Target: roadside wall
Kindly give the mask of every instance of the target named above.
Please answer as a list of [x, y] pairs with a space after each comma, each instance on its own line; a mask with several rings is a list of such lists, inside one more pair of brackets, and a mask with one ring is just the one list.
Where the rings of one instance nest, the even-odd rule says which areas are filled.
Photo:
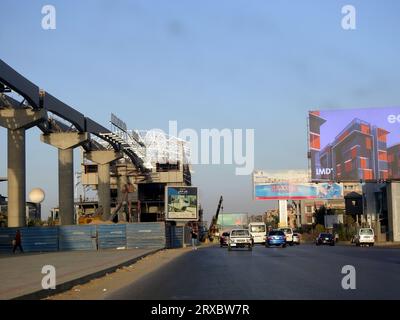
[[[42, 252], [65, 251], [94, 250], [125, 248], [135, 248], [154, 249], [170, 247], [167, 243], [167, 236], [164, 222], [155, 222], [153, 223], [113, 224], [97, 225], [79, 225], [48, 227], [1, 228], [0, 229], [0, 252], [12, 252], [13, 245], [12, 245], [17, 229], [21, 232], [22, 245], [24, 252]], [[172, 238], [175, 246], [179, 244], [179, 229]]]

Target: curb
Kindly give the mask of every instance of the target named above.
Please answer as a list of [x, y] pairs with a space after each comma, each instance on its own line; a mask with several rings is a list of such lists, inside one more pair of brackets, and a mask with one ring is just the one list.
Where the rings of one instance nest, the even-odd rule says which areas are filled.
[[[375, 242], [374, 246], [372, 247], [377, 248], [397, 249], [399, 249], [400, 247], [400, 243], [396, 243], [390, 242], [387, 243], [383, 242]], [[336, 243], [335, 246], [350, 247], [356, 247], [356, 245], [352, 243], [349, 242], [351, 241], [340, 241]], [[305, 241], [301, 243], [303, 244], [310, 245], [314, 245], [315, 243], [316, 242], [309, 241]]]
[[109, 273], [115, 272], [116, 270], [121, 268], [135, 263], [145, 257], [151, 255], [167, 248], [159, 248], [161, 249], [156, 249], [126, 261], [114, 266], [112, 266], [94, 273], [83, 276], [82, 277], [67, 281], [56, 286], [56, 289], [44, 289], [27, 294], [17, 297], [9, 299], [12, 300], [38, 300], [46, 298], [51, 296], [57, 294], [67, 291], [71, 289], [75, 286], [84, 284], [94, 279], [102, 277]]

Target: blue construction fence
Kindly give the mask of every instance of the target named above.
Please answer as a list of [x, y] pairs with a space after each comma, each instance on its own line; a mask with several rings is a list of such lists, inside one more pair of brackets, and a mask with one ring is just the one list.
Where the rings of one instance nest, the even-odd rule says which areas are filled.
[[185, 242], [183, 228], [169, 225], [162, 222], [151, 222], [147, 223], [117, 224], [91, 225], [83, 225], [44, 227], [4, 228], [0, 228], [0, 252], [11, 252], [13, 247], [12, 243], [15, 237], [16, 231], [20, 229], [23, 250], [27, 252], [43, 252], [64, 251], [95, 250], [125, 248], [141, 248], [152, 249], [173, 248], [182, 247]]
[[190, 227], [186, 226], [177, 226], [167, 225], [166, 228], [166, 240], [167, 248], [178, 248], [191, 245], [191, 236]]

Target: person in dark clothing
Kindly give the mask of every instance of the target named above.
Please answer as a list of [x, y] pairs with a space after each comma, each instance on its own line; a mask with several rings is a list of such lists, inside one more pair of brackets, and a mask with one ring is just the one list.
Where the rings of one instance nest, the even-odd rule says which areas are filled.
[[191, 228], [191, 232], [192, 244], [193, 250], [197, 250], [196, 243], [197, 245], [197, 230], [193, 227]]
[[23, 253], [24, 252], [22, 247], [21, 240], [21, 235], [20, 230], [17, 230], [14, 241], [13, 242], [14, 246], [13, 244], [13, 252], [14, 254], [16, 250], [18, 247], [21, 253]]

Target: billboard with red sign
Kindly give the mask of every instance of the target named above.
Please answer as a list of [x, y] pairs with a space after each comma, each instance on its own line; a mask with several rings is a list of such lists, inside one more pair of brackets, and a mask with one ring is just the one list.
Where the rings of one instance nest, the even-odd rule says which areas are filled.
[[343, 188], [342, 184], [336, 183], [302, 183], [280, 182], [275, 183], [261, 184], [255, 185], [255, 189], [254, 192], [256, 200], [291, 200], [314, 199], [341, 199], [343, 196]]

